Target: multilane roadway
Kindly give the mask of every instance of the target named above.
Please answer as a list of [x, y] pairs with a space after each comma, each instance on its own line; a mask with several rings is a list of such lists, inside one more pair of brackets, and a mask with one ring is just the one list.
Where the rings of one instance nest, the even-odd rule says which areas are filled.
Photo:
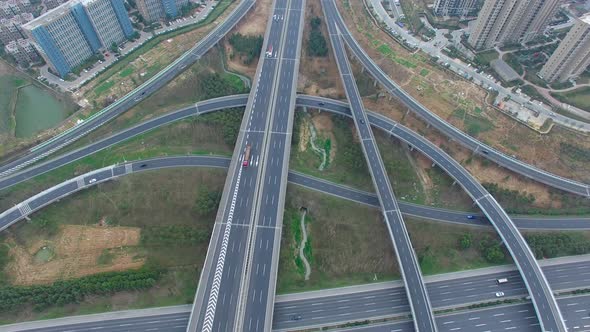
[[[115, 179], [121, 176], [144, 171], [168, 168], [189, 167], [207, 167], [228, 168], [231, 160], [225, 157], [207, 156], [176, 156], [134, 161], [122, 164], [114, 165], [92, 171], [67, 180], [21, 202], [14, 202], [14, 206], [0, 214], [0, 231], [5, 229], [44, 207], [72, 194], [80, 190], [85, 189], [103, 182]], [[374, 194], [331, 182], [308, 175], [293, 171], [288, 174], [288, 182], [319, 192], [358, 203], [378, 208], [380, 207], [378, 199]], [[469, 212], [455, 211], [399, 201], [398, 204], [402, 213], [411, 216], [438, 221], [463, 225], [486, 227], [491, 226], [484, 215]], [[584, 217], [540, 217], [514, 216], [512, 218], [517, 227], [524, 229], [545, 230], [590, 230], [590, 218]], [[474, 219], [467, 218], [471, 215]]]
[[374, 78], [392, 95], [398, 99], [412, 111], [422, 118], [428, 123], [450, 138], [460, 143], [469, 149], [478, 153], [482, 156], [518, 173], [553, 187], [558, 188], [576, 194], [590, 197], [590, 185], [565, 178], [540, 169], [511, 157], [506, 155], [475, 139], [445, 121], [434, 113], [430, 111], [407, 93], [380, 69], [378, 65], [368, 56], [348, 30], [333, 0], [329, 1], [334, 14], [334, 21], [347, 44], [350, 48], [354, 56], [359, 60], [361, 64], [368, 72]]
[[[187, 331], [228, 331], [243, 330], [242, 311], [244, 307], [244, 294], [248, 291], [246, 277], [249, 269], [251, 243], [255, 225], [253, 221], [256, 216], [263, 172], [262, 168], [268, 156], [268, 133], [271, 127], [272, 114], [269, 110], [273, 103], [275, 88], [279, 83], [278, 78], [280, 67], [276, 54], [282, 54], [286, 33], [286, 18], [290, 0], [276, 0], [273, 4], [268, 20], [263, 46], [267, 55], [260, 58], [235, 147], [218, 211], [205, 262], [201, 274]], [[264, 329], [265, 321], [259, 321], [254, 327], [257, 331]], [[245, 160], [247, 147], [251, 147], [249, 160]], [[247, 167], [241, 166], [244, 161], [249, 162]]]
[[[393, 286], [396, 282], [328, 290], [337, 295], [325, 295], [324, 290], [276, 297], [273, 330], [278, 331], [303, 329], [315, 326], [332, 326], [344, 323], [378, 318], [404, 316], [409, 310], [405, 293], [399, 282]], [[433, 306], [438, 309], [466, 306], [470, 303], [479, 303], [496, 300], [495, 292], [503, 290], [506, 298], [523, 298], [527, 293], [518, 272], [507, 268], [504, 272], [490, 273], [483, 269], [468, 277], [456, 278], [462, 274], [439, 275], [425, 278]], [[93, 320], [93, 316], [84, 316], [74, 321], [49, 321], [46, 328], [37, 328], [45, 323], [26, 323], [3, 327], [9, 331], [84, 331], [94, 327], [109, 331], [125, 331], [133, 325], [132, 331], [148, 331], [154, 328], [169, 330], [185, 328], [189, 313], [177, 312], [171, 315], [161, 314], [156, 310], [150, 312], [149, 316], [138, 316], [121, 320], [115, 319], [121, 316], [114, 313], [110, 319]], [[553, 288], [564, 291], [574, 289], [590, 287], [590, 261], [581, 261], [569, 263], [560, 263], [558, 258], [543, 268]], [[438, 329], [455, 328], [459, 324], [463, 331], [475, 331], [516, 329], [521, 328], [521, 323], [510, 321], [506, 318], [501, 322], [465, 328], [465, 324], [482, 323], [472, 321], [488, 317], [487, 310], [469, 310], [471, 320], [462, 318], [450, 319], [444, 318], [450, 316], [438, 316], [437, 323], [444, 325]], [[590, 311], [584, 297], [575, 297], [581, 301], [568, 301], [565, 307], [561, 304], [569, 327], [576, 331], [575, 326], [583, 327], [571, 318], [584, 319]], [[534, 331], [539, 331], [538, 323], [532, 306], [528, 305], [526, 315], [527, 326], [537, 327]], [[511, 314], [513, 306], [500, 306], [493, 309], [495, 317]], [[507, 278], [509, 282], [499, 285], [495, 282], [499, 278]], [[300, 320], [293, 320], [293, 316], [301, 316]]]
[[166, 67], [144, 83], [101, 111], [93, 115], [82, 123], [34, 147], [25, 155], [0, 166], [0, 178], [4, 177], [15, 172], [40, 160], [69, 144], [106, 123], [137, 104], [150, 95], [164, 86], [187, 67], [198, 60], [237, 24], [254, 4], [256, 0], [242, 0], [223, 22], [216, 27], [206, 36], [194, 46]]
[[413, 249], [409, 235], [404, 222], [387, 173], [365, 111], [346, 53], [341, 37], [334, 23], [333, 14], [326, 6], [326, 1], [322, 1], [322, 6], [327, 23], [329, 36], [340, 75], [350, 106], [352, 116], [355, 126], [381, 207], [381, 211], [388, 229], [400, 269], [401, 274], [410, 303], [411, 312], [416, 331], [436, 331], [437, 329], [431, 305], [422, 275], [416, 254]]

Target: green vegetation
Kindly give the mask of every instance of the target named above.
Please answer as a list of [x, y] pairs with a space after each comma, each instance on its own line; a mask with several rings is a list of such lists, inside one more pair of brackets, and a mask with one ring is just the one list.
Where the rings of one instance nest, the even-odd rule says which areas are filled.
[[537, 259], [560, 257], [558, 256], [578, 255], [590, 253], [590, 243], [587, 237], [582, 234], [577, 232], [557, 233], [551, 232], [553, 233], [533, 233], [525, 234], [525, 238], [531, 249], [534, 253]]
[[489, 131], [494, 127], [491, 121], [481, 116], [475, 116], [463, 109], [460, 108], [453, 111], [453, 116], [463, 120], [465, 127], [466, 132], [471, 136], [476, 137], [482, 132]]
[[429, 74], [429, 70], [424, 68], [420, 70], [420, 75], [424, 77], [428, 75]]
[[126, 77], [130, 75], [134, 72], [134, 68], [132, 67], [128, 67], [121, 71], [119, 74], [120, 77]]
[[239, 33], [235, 33], [229, 37], [229, 43], [234, 49], [237, 53], [244, 57], [242, 61], [245, 65], [250, 65], [254, 59], [256, 59], [259, 57], [263, 43], [263, 38], [261, 35], [255, 36], [245, 36]]
[[506, 262], [506, 257], [505, 252], [502, 246], [502, 242], [498, 239], [493, 239], [486, 237], [479, 241], [479, 249], [485, 260], [490, 263], [495, 264], [501, 264]]
[[[117, 62], [109, 67], [107, 70], [98, 77], [99, 82], [103, 82], [109, 80], [113, 76], [121, 71], [142, 55], [144, 54], [161, 42], [174, 37], [207, 25], [213, 22], [232, 4], [233, 0], [221, 0], [211, 12], [206, 19], [197, 23], [175, 30], [163, 33], [151, 39], [133, 51], [119, 58]], [[143, 77], [147, 80], [150, 75]], [[156, 73], [148, 71], [152, 75]]]
[[496, 183], [483, 182], [482, 185], [497, 199], [507, 212], [512, 213], [526, 213], [527, 208], [525, 207], [535, 202], [535, 196], [531, 194], [522, 193], [517, 190], [512, 190], [499, 187]]
[[213, 191], [206, 187], [203, 187], [199, 190], [197, 199], [195, 203], [195, 208], [198, 213], [202, 215], [206, 215], [216, 211], [221, 199], [222, 193], [218, 191]]
[[[5, 279], [4, 270], [5, 266], [10, 262], [11, 258], [9, 254], [9, 246], [4, 243], [0, 243], [0, 279]], [[0, 240], [2, 240], [1, 236]]]
[[310, 22], [311, 26], [311, 29], [307, 46], [307, 53], [311, 56], [318, 56], [323, 57], [328, 54], [328, 49], [325, 37], [323, 35], [320, 28], [321, 24], [321, 18], [317, 17], [313, 17]]
[[[160, 246], [165, 247], [184, 246], [198, 244], [204, 244], [209, 240], [211, 233], [211, 229], [205, 229], [188, 225], [167, 225], [165, 226], [151, 226], [143, 228], [141, 234], [141, 242], [144, 246], [155, 247]], [[217, 205], [214, 211], [209, 212], [208, 214], [217, 210]]]
[[409, 60], [398, 55], [388, 44], [377, 41], [377, 42], [381, 44], [377, 47], [377, 51], [378, 51], [383, 55], [389, 58], [393, 61], [398, 63], [410, 69], [418, 67], [417, 66], [417, 64], [412, 61]]
[[104, 249], [100, 256], [98, 257], [97, 262], [98, 265], [106, 265], [111, 264], [113, 259], [114, 259], [115, 255], [108, 250], [109, 249]]
[[513, 69], [520, 75], [524, 75], [524, 70], [517, 56], [511, 53], [507, 53], [503, 56], [503, 60]]
[[590, 150], [584, 148], [580, 146], [565, 142], [560, 142], [560, 153], [576, 161], [583, 162], [590, 162]]
[[120, 272], [103, 273], [77, 279], [60, 281], [54, 283], [46, 286], [4, 286], [0, 287], [0, 311], [14, 310], [26, 304], [32, 305], [37, 310], [41, 310], [53, 305], [61, 306], [70, 303], [75, 303], [83, 300], [85, 296], [94, 295], [110, 294], [124, 290], [132, 290], [145, 289], [151, 287], [156, 283], [160, 276], [160, 271], [152, 269], [145, 268], [140, 270]]
[[590, 112], [590, 87], [584, 87], [565, 92], [552, 92], [551, 95], [562, 102], [569, 104], [584, 110]]
[[95, 92], [96, 96], [99, 96], [105, 92], [109, 91], [111, 87], [113, 87], [115, 83], [113, 80], [111, 80], [103, 83], [94, 89], [94, 94]]
[[480, 66], [489, 67], [491, 61], [492, 61], [499, 58], [499, 54], [497, 51], [493, 50], [477, 53], [474, 59], [474, 62]]
[[544, 80], [543, 80], [537, 76], [538, 70], [532, 69], [527, 68], [526, 74], [525, 74], [524, 78], [529, 82], [541, 87], [547, 87], [547, 85]]
[[552, 104], [542, 95], [531, 85], [527, 84], [521, 87], [522, 92], [526, 94], [531, 97], [531, 98], [542, 102], [548, 105]]

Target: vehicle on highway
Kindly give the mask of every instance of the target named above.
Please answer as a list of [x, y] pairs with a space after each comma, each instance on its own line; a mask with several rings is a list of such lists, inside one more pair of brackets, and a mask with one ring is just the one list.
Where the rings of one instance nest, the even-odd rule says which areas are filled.
[[141, 163], [140, 168], [144, 168], [148, 165], [146, 164], [142, 164]]
[[496, 292], [495, 295], [497, 297], [503, 297], [505, 295], [504, 292]]
[[266, 56], [268, 57], [272, 57], [273, 51], [273, 46], [271, 45], [269, 45], [268, 50], [266, 52]]
[[476, 219], [476, 216], [472, 215], [467, 215], [467, 219]]
[[251, 149], [251, 145], [248, 144], [246, 147], [243, 161], [242, 166], [244, 167], [248, 167], [250, 162]]
[[319, 102], [318, 104], [319, 106], [323, 106], [326, 104], [323, 102]]
[[489, 152], [486, 150], [482, 150], [482, 153], [487, 155]]
[[360, 120], [361, 124], [365, 124], [365, 120], [363, 119]]
[[500, 284], [507, 283], [508, 281], [508, 279], [506, 278], [499, 278], [498, 280], [497, 278], [497, 283]]
[[89, 184], [95, 183], [97, 180], [96, 178], [93, 178], [89, 180]]
[[300, 315], [293, 315], [292, 317], [291, 315], [291, 320], [296, 321], [298, 321], [302, 319], [302, 316]]

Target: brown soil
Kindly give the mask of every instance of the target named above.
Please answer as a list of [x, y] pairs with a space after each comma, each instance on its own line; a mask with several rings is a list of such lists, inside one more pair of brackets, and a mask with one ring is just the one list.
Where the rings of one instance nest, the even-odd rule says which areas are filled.
[[331, 163], [334, 159], [336, 154], [337, 148], [337, 143], [335, 137], [333, 133], [333, 123], [330, 114], [322, 113], [315, 113], [311, 119], [319, 137], [329, 138], [331, 142], [331, 146], [329, 160]]
[[[366, 51], [385, 72], [421, 103], [458, 128], [465, 130], [464, 120], [451, 115], [454, 110], [461, 108], [472, 114], [477, 106], [483, 111], [478, 116], [491, 122], [494, 126], [491, 130], [480, 133], [477, 138], [510, 155], [514, 155], [521, 160], [565, 177], [576, 179], [585, 182], [590, 182], [590, 175], [586, 165], [566, 157], [560, 151], [560, 143], [565, 142], [590, 150], [590, 140], [578, 134], [559, 128], [554, 128], [549, 135], [541, 135], [507, 117], [484, 103], [486, 92], [469, 82], [465, 81], [442, 69], [435, 67], [423, 60], [424, 56], [419, 53], [412, 55], [374, 26], [369, 20], [361, 1], [349, 1], [351, 9], [346, 9], [341, 2], [337, 3], [352, 33]], [[421, 120], [416, 119], [412, 113], [406, 114], [407, 108], [399, 104], [396, 100], [382, 99], [376, 103], [369, 98], [365, 98], [365, 104], [368, 108], [383, 114], [408, 126], [426, 136], [440, 146], [444, 146], [455, 157], [463, 156], [464, 161], [470, 154], [435, 131], [427, 128]], [[480, 180], [500, 183], [504, 187], [521, 190], [538, 195], [535, 205], [546, 205], [548, 197], [547, 188], [520, 177], [509, 171], [492, 166], [476, 166], [472, 165], [464, 165]], [[379, 52], [376, 47], [384, 43], [389, 46], [397, 58], [409, 60], [417, 64], [417, 68], [408, 68]], [[428, 70], [428, 74], [424, 77], [419, 74], [422, 69]]]
[[[104, 272], [125, 270], [142, 267], [144, 260], [134, 258], [133, 248], [128, 248], [138, 245], [140, 238], [140, 229], [133, 227], [116, 227], [108, 228], [97, 226], [65, 225], [60, 228], [59, 232], [52, 240], [40, 240], [35, 243], [27, 245], [16, 244], [15, 240], [11, 240], [11, 255], [14, 259], [7, 265], [6, 270], [14, 285], [26, 285], [50, 283], [60, 279], [74, 278]], [[36, 262], [34, 258], [36, 252], [45, 246], [51, 247], [55, 256], [47, 262]], [[106, 249], [114, 257], [110, 263], [103, 265], [98, 265], [97, 260]]]
[[[301, 56], [300, 71], [298, 79], [298, 91], [307, 94], [322, 96], [340, 99], [345, 97], [337, 66], [333, 57], [330, 43], [328, 37], [328, 33], [320, 2], [319, 0], [307, 0], [306, 5], [305, 22], [304, 26]], [[321, 30], [327, 42], [329, 50], [327, 57], [312, 57], [307, 54], [307, 44], [311, 28], [309, 22], [315, 16], [322, 18]]]
[[[265, 33], [269, 15], [272, 9], [272, 0], [258, 0], [254, 6], [254, 7], [227, 36], [230, 36], [235, 33], [239, 33], [243, 35], [260, 35], [264, 36]], [[225, 50], [228, 66], [230, 70], [238, 72], [251, 78], [255, 76], [258, 60], [254, 61], [249, 65], [245, 65], [240, 58], [236, 56], [233, 60], [229, 58], [229, 55], [233, 53], [233, 47], [228, 43], [224, 43]]]

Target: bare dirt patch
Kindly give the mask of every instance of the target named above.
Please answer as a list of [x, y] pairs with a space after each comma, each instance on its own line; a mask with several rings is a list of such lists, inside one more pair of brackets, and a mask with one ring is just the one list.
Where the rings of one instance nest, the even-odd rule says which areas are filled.
[[336, 154], [337, 148], [337, 142], [333, 133], [333, 124], [331, 115], [324, 113], [315, 113], [311, 118], [312, 123], [316, 130], [319, 137], [326, 139], [330, 139], [331, 144], [329, 160], [332, 162]]
[[[308, 94], [316, 95], [334, 98], [344, 98], [344, 92], [336, 63], [334, 59], [330, 43], [328, 37], [328, 33], [320, 2], [319, 0], [310, 0], [306, 2], [306, 9], [303, 36], [300, 70], [298, 81], [298, 91]], [[318, 57], [307, 55], [307, 44], [311, 30], [310, 19], [317, 16], [321, 18], [322, 22], [320, 28], [322, 33], [326, 40], [329, 51], [327, 57]]]
[[[19, 285], [46, 284], [61, 279], [69, 279], [103, 272], [128, 270], [141, 267], [144, 263], [144, 259], [137, 258], [132, 247], [137, 246], [140, 239], [140, 229], [135, 227], [112, 227], [69, 225], [62, 225], [58, 234], [53, 239], [42, 239], [28, 245], [17, 244], [14, 240], [10, 241], [12, 246], [11, 253], [13, 259], [6, 268], [7, 273], [12, 280], [12, 284]], [[33, 259], [39, 249], [48, 248], [53, 251], [53, 258], [45, 262]], [[98, 258], [107, 251], [111, 259], [104, 264], [98, 264]]]
[[[268, 17], [272, 8], [272, 0], [258, 0], [254, 6], [254, 7], [227, 36], [230, 36], [236, 33], [239, 33], [243, 35], [252, 35], [256, 36], [260, 35], [264, 36], [268, 21]], [[249, 65], [245, 65], [239, 57], [229, 58], [230, 54], [234, 53], [233, 48], [229, 43], [224, 43], [225, 52], [229, 69], [240, 73], [252, 78], [255, 76], [258, 60], [253, 61]]]
[[[485, 103], [486, 92], [472, 83], [459, 78], [453, 74], [430, 63], [425, 55], [419, 52], [411, 54], [377, 28], [367, 16], [362, 1], [350, 1], [348, 9], [342, 2], [337, 3], [352, 33], [372, 59], [391, 77], [422, 104], [461, 130], [467, 131], [468, 122], [452, 113], [459, 108], [490, 123], [492, 127], [473, 135], [495, 148], [529, 163], [562, 176], [585, 182], [590, 181], [590, 174], [582, 163], [563, 155], [560, 148], [561, 143], [573, 144], [584, 149], [590, 149], [590, 140], [583, 136], [557, 127], [553, 129], [549, 135], [541, 135], [516, 122]], [[407, 120], [406, 107], [370, 107], [374, 110], [398, 120], [402, 119], [413, 122], [416, 120]], [[434, 137], [427, 128], [422, 124], [409, 125], [409, 123], [402, 122], [423, 133], [428, 132], [428, 138]], [[518, 186], [531, 192], [536, 191], [536, 188], [528, 188], [530, 183], [521, 181]], [[429, 71], [425, 76], [418, 75], [423, 68]], [[505, 174], [502, 178], [514, 174], [501, 170]], [[454, 154], [456, 148], [446, 144]]]

